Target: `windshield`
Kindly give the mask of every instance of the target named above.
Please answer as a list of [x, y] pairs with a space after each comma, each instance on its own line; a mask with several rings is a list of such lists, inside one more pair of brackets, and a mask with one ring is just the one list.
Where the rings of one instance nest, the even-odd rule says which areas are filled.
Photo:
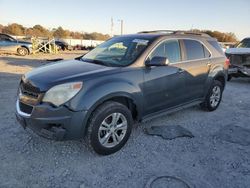
[[240, 42], [237, 46], [237, 48], [250, 48], [250, 39], [244, 39], [244, 40]]
[[149, 39], [147, 39], [139, 37], [138, 38], [128, 36], [130, 37], [116, 37], [109, 40], [103, 43], [82, 57], [82, 60], [85, 61], [104, 65], [109, 66], [127, 66], [131, 64], [140, 56], [142, 52], [146, 49], [150, 42]]

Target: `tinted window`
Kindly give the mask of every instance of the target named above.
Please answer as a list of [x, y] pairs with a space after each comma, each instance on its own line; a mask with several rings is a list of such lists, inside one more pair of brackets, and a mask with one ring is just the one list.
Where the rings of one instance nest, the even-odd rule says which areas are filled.
[[244, 40], [240, 42], [237, 46], [237, 48], [250, 48], [250, 39], [244, 39]]
[[172, 41], [168, 41], [164, 42], [157, 47], [149, 57], [151, 60], [154, 57], [158, 56], [163, 57], [167, 57], [171, 64], [172, 63], [181, 61], [180, 49], [178, 40], [170, 40]]
[[6, 35], [0, 35], [1, 40], [4, 41], [14, 41], [14, 39]]
[[224, 53], [221, 47], [218, 43], [217, 41], [208, 41], [210, 45], [212, 45], [219, 53], [224, 54]]
[[183, 40], [186, 50], [187, 60], [192, 60], [205, 58], [204, 47], [200, 42], [193, 40]]

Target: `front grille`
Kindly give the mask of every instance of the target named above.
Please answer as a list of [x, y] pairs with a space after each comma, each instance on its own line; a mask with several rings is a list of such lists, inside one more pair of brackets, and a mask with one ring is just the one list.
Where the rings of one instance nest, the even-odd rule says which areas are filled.
[[29, 105], [25, 104], [21, 102], [19, 102], [19, 107], [22, 112], [29, 114], [31, 114], [31, 113], [33, 109], [33, 107]]
[[39, 88], [37, 88], [28, 83], [21, 82], [20, 87], [22, 94], [36, 98], [38, 98], [40, 92]]

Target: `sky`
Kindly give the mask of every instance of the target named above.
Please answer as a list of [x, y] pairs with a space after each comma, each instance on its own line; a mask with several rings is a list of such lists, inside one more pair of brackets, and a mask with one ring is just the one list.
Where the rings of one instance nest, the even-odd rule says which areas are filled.
[[27, 0], [23, 1], [19, 0], [0, 0], [0, 24], [5, 25], [12, 23], [18, 23], [28, 27], [38, 24], [42, 25], [50, 29], [62, 26], [63, 28], [81, 32], [98, 32], [111, 34], [111, 20], [112, 16], [114, 25], [113, 29], [115, 35], [120, 32], [120, 20], [124, 20], [124, 33], [134, 33], [139, 31], [150, 30], [168, 29], [175, 30], [202, 29], [216, 30], [224, 32], [234, 32], [240, 41], [244, 37], [250, 37], [250, 0], [172, 0], [94, 0]]

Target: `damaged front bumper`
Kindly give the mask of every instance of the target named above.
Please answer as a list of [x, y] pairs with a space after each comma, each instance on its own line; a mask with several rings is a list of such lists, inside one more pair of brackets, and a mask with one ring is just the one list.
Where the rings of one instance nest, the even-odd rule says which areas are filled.
[[[63, 106], [55, 108], [48, 104], [39, 104], [35, 106], [31, 106], [22, 102], [18, 99], [16, 102], [16, 117], [18, 121], [24, 129], [28, 128], [39, 135], [45, 137], [49, 139], [58, 140], [62, 140], [82, 138], [84, 134], [86, 122], [86, 117], [87, 111], [81, 111], [75, 112], [68, 109], [67, 107]], [[30, 111], [32, 113], [26, 113]]]
[[230, 61], [230, 65], [228, 71], [229, 78], [230, 77], [250, 77], [250, 49], [246, 48], [231, 48], [233, 49], [228, 49], [226, 52], [226, 56], [228, 57]]

